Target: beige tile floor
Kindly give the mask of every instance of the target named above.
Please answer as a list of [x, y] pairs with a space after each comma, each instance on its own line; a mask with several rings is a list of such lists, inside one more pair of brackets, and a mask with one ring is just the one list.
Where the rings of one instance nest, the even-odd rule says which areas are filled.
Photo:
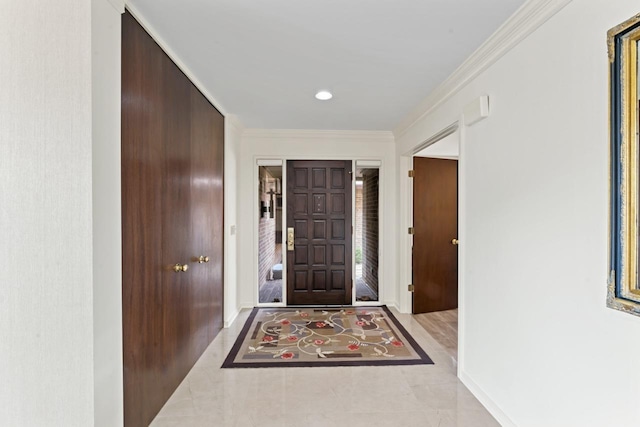
[[223, 330], [212, 343], [152, 423], [151, 427], [179, 426], [183, 427], [200, 426], [243, 427], [300, 426], [342, 426], [357, 427], [362, 426], [479, 427], [500, 426], [456, 377], [456, 361], [450, 352], [429, 335], [411, 315], [393, 313], [434, 361], [436, 365], [372, 367], [276, 368], [248, 369], [219, 369], [249, 313], [248, 309], [243, 312], [230, 328]]

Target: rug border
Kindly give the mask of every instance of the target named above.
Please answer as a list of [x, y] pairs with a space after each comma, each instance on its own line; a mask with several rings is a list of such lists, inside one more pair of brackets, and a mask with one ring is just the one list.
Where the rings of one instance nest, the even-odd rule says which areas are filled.
[[430, 365], [435, 364], [432, 360], [395, 316], [385, 304], [380, 306], [349, 306], [339, 307], [342, 309], [356, 309], [381, 308], [386, 314], [393, 324], [409, 343], [420, 358], [416, 360], [398, 360], [360, 361], [328, 361], [320, 363], [312, 362], [295, 362], [291, 361], [275, 362], [254, 362], [238, 363], [234, 361], [247, 334], [259, 310], [280, 309], [291, 309], [300, 307], [254, 307], [246, 321], [233, 346], [222, 364], [221, 368], [267, 368], [290, 367], [333, 367], [366, 366], [396, 366], [419, 365]]

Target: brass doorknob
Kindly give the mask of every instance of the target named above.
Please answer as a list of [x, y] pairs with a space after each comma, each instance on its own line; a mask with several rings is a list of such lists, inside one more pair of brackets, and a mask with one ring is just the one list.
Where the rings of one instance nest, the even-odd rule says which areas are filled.
[[451, 242], [453, 245], [457, 245], [459, 244], [459, 240], [455, 238], [454, 239], [453, 238]]
[[204, 256], [202, 255], [198, 257], [198, 263], [207, 263], [211, 260], [210, 259], [208, 256]]
[[179, 264], [175, 264], [172, 268], [176, 273], [181, 272], [186, 272], [188, 269], [188, 265], [186, 264], [181, 264], [177, 263]]

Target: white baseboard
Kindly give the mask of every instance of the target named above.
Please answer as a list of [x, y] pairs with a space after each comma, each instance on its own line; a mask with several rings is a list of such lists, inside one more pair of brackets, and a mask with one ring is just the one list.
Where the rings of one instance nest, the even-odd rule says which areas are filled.
[[395, 302], [384, 302], [383, 304], [387, 306], [389, 309], [393, 309], [400, 313], [402, 312], [400, 310], [397, 303]]
[[229, 328], [234, 322], [237, 318], [240, 313], [240, 309], [236, 309], [234, 313], [226, 320], [224, 322], [224, 328]]
[[500, 408], [484, 391], [481, 387], [477, 385], [470, 376], [461, 370], [459, 378], [462, 382], [478, 400], [498, 422], [502, 427], [517, 427], [516, 425]]

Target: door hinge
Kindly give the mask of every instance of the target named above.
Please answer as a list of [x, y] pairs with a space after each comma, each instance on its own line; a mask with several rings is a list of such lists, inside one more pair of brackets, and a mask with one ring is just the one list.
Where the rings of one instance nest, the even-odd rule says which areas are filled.
[[409, 227], [408, 230], [408, 234], [413, 235], [415, 234], [415, 230], [414, 227]]
[[408, 291], [410, 292], [414, 292], [414, 286], [413, 284], [409, 284], [408, 287]]
[[415, 175], [415, 171], [413, 170], [409, 170], [408, 173], [408, 177], [413, 178]]

